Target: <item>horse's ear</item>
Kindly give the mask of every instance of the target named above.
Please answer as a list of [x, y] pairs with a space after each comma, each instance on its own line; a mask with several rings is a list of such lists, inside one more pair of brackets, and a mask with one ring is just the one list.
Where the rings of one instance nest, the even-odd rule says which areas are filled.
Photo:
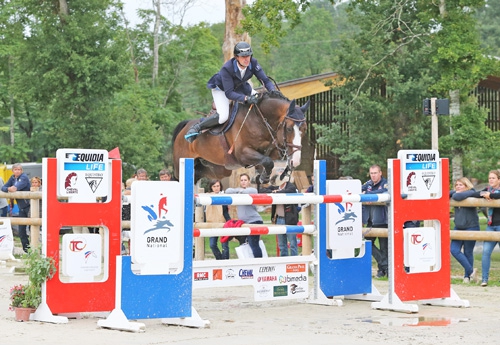
[[310, 100], [309, 100], [305, 103], [307, 104], [305, 104], [301, 107], [300, 108], [304, 114], [305, 114], [308, 109], [310, 105]]
[[296, 99], [292, 100], [289, 106], [288, 113], [289, 114], [293, 113], [295, 110], [296, 104], [295, 100]]

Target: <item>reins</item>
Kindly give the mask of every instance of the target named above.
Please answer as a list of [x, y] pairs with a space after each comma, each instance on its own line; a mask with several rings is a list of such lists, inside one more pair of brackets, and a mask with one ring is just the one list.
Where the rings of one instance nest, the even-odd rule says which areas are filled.
[[245, 116], [241, 126], [240, 125], [240, 129], [239, 129], [231, 147], [228, 151], [228, 154], [232, 154], [232, 153], [234, 149], [234, 145], [236, 141], [239, 136], [240, 133], [247, 118], [253, 106], [253, 104], [251, 104]]
[[[281, 153], [282, 158], [288, 158], [287, 151], [287, 147], [290, 147], [294, 149], [292, 154], [296, 151], [301, 149], [301, 146], [290, 143], [287, 142], [285, 120], [289, 119], [295, 122], [305, 122], [307, 119], [295, 119], [287, 115], [283, 119], [278, 125], [276, 130], [274, 130], [262, 112], [257, 104], [255, 104], [256, 113], [260, 116], [272, 140], [272, 145], [266, 150], [265, 155], [269, 155], [271, 151], [275, 148]], [[228, 154], [233, 154], [234, 146], [247, 119], [249, 114], [252, 109], [254, 104], [251, 104], [236, 135], [234, 139], [233, 143], [228, 151]], [[279, 130], [283, 125], [283, 147], [280, 147], [278, 140], [275, 136], [279, 131]]]
[[[278, 140], [275, 138], [274, 133], [278, 133], [279, 128], [283, 125], [284, 129], [285, 118], [286, 120], [287, 116], [279, 123], [277, 128], [276, 131], [273, 129], [267, 120], [258, 106], [256, 104], [256, 107], [257, 111], [264, 123], [272, 139], [272, 143], [277, 150], [281, 152], [283, 158], [287, 157], [286, 148], [289, 145], [286, 140], [286, 134], [284, 133], [283, 141], [284, 143], [284, 148], [281, 148], [278, 144]], [[273, 148], [271, 145], [266, 151], [265, 155], [269, 155]]]

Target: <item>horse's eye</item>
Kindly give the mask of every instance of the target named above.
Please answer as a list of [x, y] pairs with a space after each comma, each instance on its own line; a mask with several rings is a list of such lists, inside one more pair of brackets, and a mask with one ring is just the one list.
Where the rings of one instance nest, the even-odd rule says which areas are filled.
[[286, 131], [290, 133], [293, 132], [293, 128], [291, 127], [286, 127]]

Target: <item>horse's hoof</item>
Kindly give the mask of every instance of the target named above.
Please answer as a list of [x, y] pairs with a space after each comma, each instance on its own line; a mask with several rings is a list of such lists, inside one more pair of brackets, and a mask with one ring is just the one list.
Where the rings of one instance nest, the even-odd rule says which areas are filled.
[[270, 180], [269, 177], [268, 177], [261, 175], [259, 176], [259, 180], [261, 184], [265, 184], [269, 183]]

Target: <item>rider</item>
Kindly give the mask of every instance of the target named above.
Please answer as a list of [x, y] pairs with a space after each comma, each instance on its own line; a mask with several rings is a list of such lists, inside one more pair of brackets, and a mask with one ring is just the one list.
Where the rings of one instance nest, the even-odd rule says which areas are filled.
[[254, 74], [268, 91], [275, 90], [274, 86], [263, 70], [256, 59], [252, 57], [253, 54], [251, 46], [246, 42], [238, 42], [234, 48], [234, 57], [225, 63], [217, 74], [211, 77], [206, 86], [212, 90], [213, 99], [218, 112], [202, 121], [195, 124], [190, 128], [185, 136], [186, 141], [192, 142], [201, 131], [226, 122], [229, 116], [229, 100], [244, 102], [248, 104], [257, 104], [257, 97], [256, 92], [248, 82]]

